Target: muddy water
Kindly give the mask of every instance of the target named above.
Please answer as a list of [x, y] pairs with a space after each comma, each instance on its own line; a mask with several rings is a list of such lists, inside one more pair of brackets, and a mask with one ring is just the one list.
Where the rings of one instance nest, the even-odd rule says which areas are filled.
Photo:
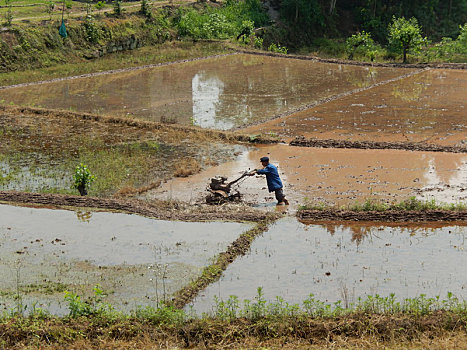
[[[421, 199], [435, 199], [440, 202], [458, 202], [467, 200], [467, 155], [461, 154], [426, 152], [414, 152], [395, 150], [365, 150], [305, 148], [283, 145], [261, 146], [248, 152], [244, 152], [234, 161], [215, 167], [186, 179], [175, 179], [164, 184], [159, 188], [147, 194], [146, 197], [155, 197], [165, 199], [192, 200], [203, 200], [210, 177], [217, 175], [225, 175], [232, 181], [245, 170], [262, 167], [258, 159], [267, 154], [273, 164], [279, 165], [279, 172], [284, 183], [284, 191], [291, 202], [293, 208], [305, 202], [343, 205], [365, 200], [373, 196], [389, 202], [398, 202], [411, 196], [417, 196]], [[275, 201], [274, 196], [268, 193], [264, 177], [247, 177], [238, 187], [246, 202], [261, 206], [274, 206]]]
[[449, 291], [460, 298], [467, 299], [467, 276], [464, 271], [467, 261], [467, 226], [374, 226], [370, 224], [340, 225], [336, 222], [325, 225], [306, 225], [289, 218], [281, 221], [253, 243], [250, 254], [238, 259], [228, 267], [220, 281], [209, 286], [194, 302], [194, 308], [199, 312], [212, 310], [214, 295], [225, 300], [231, 295], [237, 295], [240, 300], [255, 298], [257, 287], [263, 287], [266, 298], [272, 301], [276, 296], [280, 296], [290, 303], [301, 303], [312, 292], [318, 300], [330, 302], [342, 301], [355, 302], [360, 297], [378, 294], [384, 297], [394, 292], [399, 299], [419, 296], [422, 293], [432, 296], [440, 296], [444, 298]]
[[396, 141], [425, 142], [446, 145], [467, 146], [467, 114], [466, 110], [467, 80], [467, 72], [447, 70], [430, 70], [413, 76], [383, 85], [330, 102], [271, 122], [247, 129], [248, 132], [273, 132], [290, 139], [298, 135], [326, 139]]
[[231, 55], [221, 57], [128, 72], [8, 89], [0, 91], [0, 101], [22, 105], [30, 105], [78, 111], [139, 117], [152, 120], [196, 125], [209, 128], [228, 129], [255, 122], [259, 122], [292, 109], [350, 90], [367, 86], [405, 74], [411, 71], [389, 68], [374, 68], [327, 64], [281, 58], [249, 55]]
[[108, 295], [107, 300], [119, 309], [133, 309], [138, 305], [152, 305], [177, 290], [197, 277], [202, 267], [208, 264], [213, 256], [222, 251], [250, 225], [234, 223], [191, 223], [160, 221], [133, 215], [103, 212], [69, 211], [19, 207], [0, 205], [0, 276], [0, 308], [5, 309], [14, 307], [18, 281], [23, 302], [30, 307], [35, 302], [57, 314], [67, 313], [63, 298], [65, 289], [88, 297], [92, 292], [92, 287], [99, 283]]

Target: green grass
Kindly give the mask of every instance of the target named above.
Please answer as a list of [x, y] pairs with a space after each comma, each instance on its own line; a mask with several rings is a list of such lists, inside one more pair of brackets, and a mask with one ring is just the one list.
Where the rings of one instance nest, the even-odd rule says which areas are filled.
[[192, 311], [179, 310], [170, 305], [156, 305], [152, 307], [137, 307], [133, 312], [126, 314], [117, 311], [105, 301], [105, 292], [97, 285], [92, 296], [85, 300], [75, 293], [65, 292], [65, 299], [70, 313], [63, 317], [54, 317], [35, 305], [27, 316], [23, 315], [21, 299], [17, 299], [18, 307], [0, 315], [0, 327], [2, 331], [0, 347], [9, 348], [21, 343], [21, 348], [38, 348], [54, 346], [65, 348], [85, 349], [98, 342], [100, 348], [115, 348], [116, 344], [121, 344], [121, 348], [135, 349], [144, 347], [148, 341], [178, 348], [217, 347], [221, 342], [235, 348], [240, 344], [257, 344], [276, 340], [283, 344], [329, 344], [330, 340], [336, 345], [363, 340], [366, 345], [376, 342], [380, 345], [389, 344], [399, 348], [411, 341], [428, 337], [431, 344], [447, 335], [452, 339], [463, 339], [467, 325], [467, 302], [459, 299], [449, 292], [446, 298], [421, 296], [397, 300], [393, 293], [386, 297], [377, 295], [358, 300], [355, 304], [343, 307], [342, 302], [326, 303], [316, 299], [311, 294], [301, 305], [288, 303], [279, 296], [273, 301], [266, 301], [259, 287], [256, 298], [240, 302], [234, 295], [225, 301], [215, 300], [214, 314], [197, 315]]

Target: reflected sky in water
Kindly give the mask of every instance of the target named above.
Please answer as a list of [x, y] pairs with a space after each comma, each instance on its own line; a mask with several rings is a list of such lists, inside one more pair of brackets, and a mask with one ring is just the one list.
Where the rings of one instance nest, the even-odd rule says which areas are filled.
[[36, 106], [102, 114], [126, 116], [170, 123], [190, 124], [217, 129], [229, 129], [263, 121], [291, 110], [350, 90], [364, 87], [405, 74], [411, 70], [399, 69], [350, 66], [254, 55], [235, 54], [233, 55], [125, 72], [1, 90], [0, 99], [7, 103]]
[[418, 226], [374, 225], [363, 224], [341, 225], [337, 223], [305, 225], [296, 221], [292, 217], [278, 222], [267, 232], [253, 243], [249, 254], [239, 258], [229, 266], [220, 280], [203, 291], [194, 303], [194, 309], [200, 312], [211, 310], [215, 296], [225, 300], [231, 295], [236, 295], [241, 300], [255, 298], [257, 287], [263, 287], [266, 299], [273, 300], [276, 296], [280, 296], [290, 303], [301, 303], [312, 292], [318, 300], [333, 302], [345, 299], [349, 302], [355, 302], [358, 298], [378, 294], [384, 296], [395, 293], [398, 298], [416, 297], [422, 293], [432, 296], [439, 295], [444, 298], [449, 290], [460, 298], [467, 298], [467, 276], [464, 271], [467, 261], [466, 243], [467, 235], [467, 226]]

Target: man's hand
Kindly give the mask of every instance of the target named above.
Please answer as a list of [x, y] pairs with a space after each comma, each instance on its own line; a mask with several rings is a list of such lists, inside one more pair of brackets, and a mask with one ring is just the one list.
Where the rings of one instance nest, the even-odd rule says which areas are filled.
[[252, 170], [246, 175], [250, 176], [254, 176], [256, 173], [257, 169], [254, 169]]

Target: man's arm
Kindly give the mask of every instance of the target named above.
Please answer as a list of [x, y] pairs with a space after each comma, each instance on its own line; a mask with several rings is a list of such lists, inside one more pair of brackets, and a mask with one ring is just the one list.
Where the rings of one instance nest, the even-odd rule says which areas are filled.
[[264, 175], [270, 173], [269, 169], [266, 166], [264, 169], [260, 169], [256, 170], [257, 175], [258, 174], [262, 174]]

